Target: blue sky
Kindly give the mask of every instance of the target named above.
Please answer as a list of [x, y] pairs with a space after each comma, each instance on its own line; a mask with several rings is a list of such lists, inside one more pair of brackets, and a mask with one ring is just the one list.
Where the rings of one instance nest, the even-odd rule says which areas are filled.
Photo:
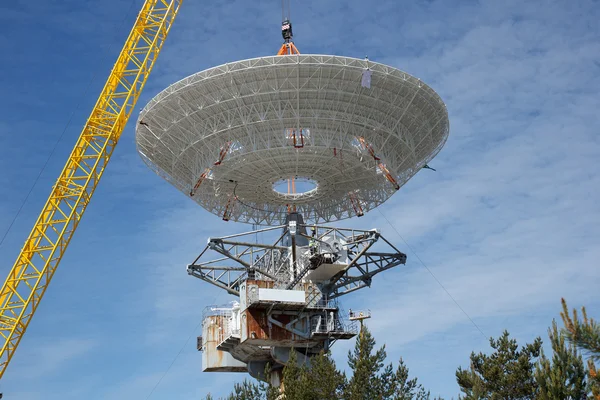
[[[600, 317], [598, 286], [600, 279], [600, 174], [595, 163], [600, 156], [600, 96], [600, 2], [591, 0], [567, 1], [330, 1], [292, 1], [295, 41], [301, 52], [365, 57], [400, 68], [430, 84], [448, 105], [451, 126], [449, 142], [431, 164], [439, 172], [421, 171], [380, 209], [488, 338], [508, 329], [521, 343], [542, 335], [559, 312], [561, 295], [573, 306], [587, 305], [590, 315]], [[208, 392], [224, 395], [241, 375], [201, 373], [201, 354], [194, 349], [203, 307], [232, 300], [227, 294], [187, 275], [184, 268], [198, 253], [208, 237], [247, 230], [247, 225], [227, 223], [204, 211], [146, 168], [135, 151], [133, 117], [126, 129], [106, 173], [56, 275], [0, 385], [6, 397], [20, 400], [115, 399], [146, 399], [174, 359], [173, 364], [150, 398], [202, 399]], [[143, 1], [62, 1], [15, 1], [0, 5], [0, 235], [6, 230], [72, 114], [72, 121], [0, 250], [0, 271], [6, 275], [65, 161]], [[488, 351], [488, 343], [422, 265], [376, 209], [359, 220], [343, 222], [341, 226], [377, 227], [410, 258], [406, 266], [377, 277], [372, 288], [345, 298], [344, 308], [370, 308], [374, 316], [368, 323], [379, 343], [387, 346], [390, 361], [403, 357], [412, 371], [432, 392], [449, 398], [459, 393], [453, 374], [458, 366], [467, 364], [470, 351]], [[197, 71], [230, 61], [276, 53], [280, 44], [280, 1], [198, 1], [186, 0], [137, 108], [171, 83]], [[334, 346], [334, 357], [343, 367], [352, 341]]]

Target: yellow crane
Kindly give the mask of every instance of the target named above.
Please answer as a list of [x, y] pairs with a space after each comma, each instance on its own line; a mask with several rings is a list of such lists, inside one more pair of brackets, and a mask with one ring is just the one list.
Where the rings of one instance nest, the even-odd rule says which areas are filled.
[[2, 377], [41, 300], [94, 192], [150, 73], [183, 0], [146, 0], [98, 99], [43, 209], [0, 291], [0, 334], [2, 338], [2, 347], [0, 355], [0, 378]]

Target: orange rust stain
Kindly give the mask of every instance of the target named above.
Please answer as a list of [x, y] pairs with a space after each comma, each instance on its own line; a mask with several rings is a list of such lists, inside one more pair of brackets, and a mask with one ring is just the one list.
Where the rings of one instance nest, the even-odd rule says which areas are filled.
[[251, 285], [255, 285], [259, 287], [260, 288], [273, 288], [274, 283], [273, 281], [259, 280], [247, 280], [246, 283], [247, 287]]
[[[246, 316], [247, 340], [251, 343], [261, 345], [291, 343], [305, 343], [313, 341], [301, 337], [283, 328], [273, 324], [269, 327], [267, 316], [265, 310], [257, 309], [248, 309], [243, 312]], [[284, 325], [296, 318], [294, 315], [287, 315], [279, 314], [272, 317]], [[300, 325], [300, 330], [305, 327]], [[302, 322], [307, 323], [306, 320]]]

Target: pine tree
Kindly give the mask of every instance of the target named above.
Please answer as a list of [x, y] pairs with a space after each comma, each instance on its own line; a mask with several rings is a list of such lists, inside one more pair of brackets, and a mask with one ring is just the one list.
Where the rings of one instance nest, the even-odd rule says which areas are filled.
[[385, 345], [374, 353], [375, 341], [367, 327], [363, 327], [356, 341], [354, 351], [348, 352], [348, 363], [353, 373], [344, 391], [344, 399], [351, 400], [366, 400], [379, 399], [383, 397], [385, 390], [385, 378], [390, 375], [390, 370], [383, 371], [384, 380], [379, 376], [379, 372], [383, 368], [386, 357]]
[[416, 378], [409, 379], [409, 369], [401, 358], [395, 372], [391, 363], [384, 367], [386, 356], [385, 345], [375, 352], [375, 341], [368, 329], [363, 327], [355, 345], [354, 351], [349, 352], [348, 361], [353, 374], [345, 388], [343, 400], [430, 400], [430, 393], [419, 384]]
[[534, 374], [536, 361], [540, 354], [542, 342], [540, 338], [536, 338], [532, 344], [527, 344], [519, 350], [516, 340], [510, 339], [509, 332], [505, 331], [498, 340], [490, 339], [490, 344], [494, 351], [490, 356], [481, 353], [477, 354], [472, 353], [470, 357], [471, 365], [469, 370], [463, 370], [460, 366], [456, 372], [457, 381], [461, 390], [465, 395], [464, 400], [486, 399], [493, 400], [527, 400], [535, 398], [537, 387]]
[[[422, 385], [418, 383], [418, 379], [416, 378], [409, 379], [409, 370], [401, 357], [398, 366], [394, 374], [389, 380], [385, 398], [393, 400], [427, 400], [430, 398], [430, 394]], [[389, 367], [391, 370], [391, 363]], [[383, 379], [387, 379], [384, 376]]]
[[459, 399], [470, 400], [486, 399], [488, 395], [488, 391], [486, 383], [477, 373], [475, 363], [473, 362], [474, 353], [471, 354], [471, 360], [470, 369], [464, 371], [460, 366], [456, 373], [457, 381], [461, 390], [465, 395], [465, 397], [459, 397]]
[[597, 369], [594, 362], [600, 360], [600, 325], [594, 319], [588, 318], [585, 307], [581, 308], [582, 319], [580, 320], [576, 309], [573, 309], [571, 317], [565, 299], [561, 299], [563, 311], [560, 313], [565, 326], [563, 332], [567, 340], [585, 353], [589, 357], [588, 364], [588, 371], [589, 385], [595, 399], [600, 400], [600, 374]]
[[288, 363], [283, 370], [283, 392], [284, 390], [286, 400], [304, 400], [303, 394], [306, 393], [308, 386], [307, 377], [305, 368], [298, 366], [296, 361], [297, 359], [295, 351], [292, 348], [288, 362]]
[[[225, 398], [228, 400], [277, 400], [279, 397], [279, 388], [261, 381], [254, 381], [244, 380], [243, 382], [234, 384], [234, 390], [230, 395]], [[264, 372], [265, 376], [269, 376], [271, 372], [271, 367], [267, 364]], [[207, 400], [213, 400], [212, 396], [209, 394]]]
[[330, 354], [321, 353], [311, 359], [311, 366], [309, 370], [310, 380], [315, 383], [312, 389], [314, 399], [341, 399], [342, 397], [343, 389], [346, 383], [346, 378], [344, 374], [338, 371]]
[[302, 400], [341, 399], [341, 395], [345, 382], [345, 376], [337, 370], [334, 363], [329, 354], [321, 353], [312, 357], [310, 367], [306, 365], [297, 366], [296, 357], [293, 351], [288, 364], [284, 369], [284, 391], [286, 400]]
[[308, 371], [304, 365], [298, 366], [295, 352], [292, 348], [287, 365], [284, 368], [283, 372], [284, 392], [286, 400], [309, 400], [309, 395], [310, 385]]
[[262, 385], [251, 382], [245, 380], [241, 383], [236, 383], [234, 386], [234, 391], [227, 398], [227, 400], [261, 400], [266, 399], [265, 392]]
[[535, 377], [539, 388], [538, 400], [549, 400], [582, 399], [586, 398], [587, 393], [586, 382], [586, 371], [582, 357], [578, 353], [575, 347], [571, 344], [567, 345], [563, 334], [558, 330], [556, 322], [553, 319], [552, 328], [548, 329], [549, 338], [551, 343], [553, 353], [552, 360], [548, 360], [542, 351], [539, 361], [536, 367]]

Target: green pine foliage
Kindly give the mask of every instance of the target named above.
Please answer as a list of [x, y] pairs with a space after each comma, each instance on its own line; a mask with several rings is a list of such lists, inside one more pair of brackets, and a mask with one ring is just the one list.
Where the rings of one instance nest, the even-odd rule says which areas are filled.
[[552, 327], [548, 329], [548, 332], [553, 354], [552, 359], [548, 359], [542, 351], [539, 361], [536, 367], [535, 376], [538, 387], [538, 391], [537, 400], [543, 400], [585, 399], [588, 392], [586, 382], [586, 369], [581, 355], [579, 355], [575, 346], [566, 343], [564, 334], [558, 330], [557, 323], [553, 320]]
[[600, 400], [600, 374], [595, 366], [595, 362], [600, 361], [600, 325], [593, 319], [588, 317], [584, 306], [581, 310], [581, 320], [579, 317], [575, 308], [570, 315], [565, 298], [561, 299], [563, 310], [561, 314], [565, 327], [562, 331], [567, 340], [589, 357], [588, 364], [588, 372], [589, 386], [593, 394], [595, 400]]
[[234, 385], [234, 389], [233, 393], [228, 396], [227, 400], [262, 400], [267, 398], [264, 388], [260, 385], [246, 380], [241, 383], [237, 383]]
[[430, 394], [423, 386], [419, 384], [417, 378], [409, 379], [409, 370], [401, 357], [398, 366], [392, 378], [389, 382], [389, 399], [398, 400], [427, 400], [430, 398]]
[[353, 374], [343, 392], [343, 400], [369, 400], [373, 399], [388, 400], [430, 400], [430, 394], [423, 386], [418, 383], [416, 378], [409, 379], [409, 370], [401, 358], [397, 368], [394, 370], [392, 364], [384, 365], [386, 358], [385, 345], [375, 351], [375, 341], [368, 329], [363, 327], [353, 350], [348, 355], [348, 362]]
[[292, 355], [283, 373], [285, 386], [284, 391], [286, 400], [310, 400], [333, 399], [339, 399], [346, 382], [345, 376], [337, 370], [334, 363], [329, 354], [322, 353], [312, 358], [310, 368], [304, 365], [298, 366], [295, 360], [295, 355], [292, 351]]
[[348, 363], [352, 371], [352, 375], [344, 391], [344, 398], [350, 400], [365, 400], [376, 399], [382, 397], [384, 388], [384, 381], [379, 373], [384, 366], [384, 362], [386, 358], [385, 345], [375, 352], [375, 341], [368, 329], [363, 327], [356, 342], [354, 350], [348, 353]]
[[311, 372], [311, 380], [314, 382], [319, 382], [319, 384], [314, 386], [312, 390], [315, 399], [336, 399], [341, 398], [346, 382], [346, 376], [337, 369], [333, 360], [332, 359], [330, 354], [321, 354], [312, 359], [310, 374]]
[[469, 369], [464, 371], [460, 366], [456, 372], [456, 378], [465, 400], [487, 399], [492, 400], [530, 400], [535, 398], [537, 387], [534, 371], [537, 359], [540, 355], [542, 343], [541, 338], [537, 337], [532, 344], [527, 344], [520, 349], [515, 339], [511, 339], [509, 332], [505, 331], [497, 340], [490, 338], [490, 344], [494, 352], [490, 355], [472, 353], [470, 357], [471, 365]]
[[[234, 389], [232, 393], [224, 399], [220, 400], [279, 400], [279, 389], [263, 382], [248, 381], [247, 379], [242, 382], [234, 384]], [[269, 364], [265, 369], [265, 375], [269, 375], [271, 371]], [[205, 400], [214, 400], [210, 393]]]
[[565, 327], [563, 332], [568, 340], [581, 349], [594, 361], [600, 361], [600, 325], [593, 319], [588, 317], [584, 306], [581, 310], [582, 317], [580, 320], [576, 309], [573, 309], [572, 316], [569, 313], [566, 301], [562, 298], [562, 304], [563, 310], [561, 314]]

